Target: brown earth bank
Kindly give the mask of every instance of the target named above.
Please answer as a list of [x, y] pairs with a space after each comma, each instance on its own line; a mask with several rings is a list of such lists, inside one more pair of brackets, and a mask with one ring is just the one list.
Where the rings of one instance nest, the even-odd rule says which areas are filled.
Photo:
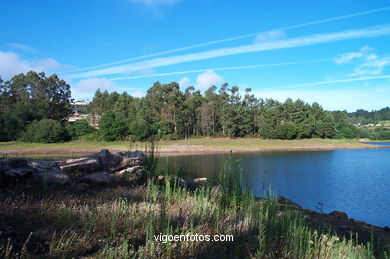
[[330, 230], [338, 236], [342, 237], [358, 239], [361, 243], [376, 242], [380, 245], [380, 247], [386, 251], [390, 251], [390, 228], [386, 226], [382, 228], [368, 223], [350, 218], [348, 216], [345, 212], [337, 211], [330, 212], [329, 214], [321, 213], [311, 210], [303, 208], [299, 205], [284, 197], [279, 197], [278, 201], [282, 206], [286, 206], [292, 208], [305, 217], [308, 224], [315, 229]]
[[[339, 143], [299, 140], [271, 140], [268, 143], [267, 140], [249, 139], [209, 138], [211, 139], [205, 139], [181, 140], [157, 142], [155, 152], [168, 155], [202, 154], [238, 152], [267, 152], [290, 151], [323, 151], [340, 150], [363, 149], [379, 149], [390, 148], [389, 146], [374, 145], [364, 144], [364, 142]], [[22, 156], [45, 158], [45, 155], [52, 158], [56, 157], [60, 158], [65, 157], [78, 157], [100, 151], [102, 148], [97, 143], [96, 147], [83, 147], [83, 143], [75, 143], [71, 146], [58, 147], [54, 147], [42, 145], [37, 148], [30, 148], [27, 144], [24, 147], [22, 143], [16, 148], [1, 147], [0, 152], [0, 156], [17, 157], [24, 157]], [[129, 148], [114, 146], [110, 147], [106, 143], [104, 148], [108, 148], [114, 152], [129, 151]]]

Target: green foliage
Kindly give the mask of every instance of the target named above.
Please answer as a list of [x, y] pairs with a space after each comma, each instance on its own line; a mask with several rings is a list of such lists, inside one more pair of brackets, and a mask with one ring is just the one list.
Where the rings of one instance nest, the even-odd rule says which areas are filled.
[[27, 142], [50, 143], [63, 142], [69, 140], [69, 135], [65, 127], [64, 127], [57, 121], [49, 119], [42, 119], [44, 120], [36, 121], [32, 122], [27, 128], [26, 132], [23, 133], [22, 140]]
[[109, 111], [103, 115], [100, 121], [99, 128], [100, 133], [104, 140], [107, 141], [117, 141], [123, 139], [127, 136], [129, 132], [128, 127], [125, 120], [121, 118], [117, 112], [111, 111]]
[[150, 135], [151, 131], [149, 125], [145, 119], [137, 117], [135, 120], [130, 123], [129, 130], [131, 135], [133, 139], [139, 141], [146, 140]]
[[377, 128], [379, 129], [375, 129], [369, 136], [370, 139], [375, 140], [390, 140], [390, 129], [384, 128]]
[[28, 124], [35, 120], [50, 119], [63, 122], [70, 112], [70, 96], [71, 98], [70, 86], [63, 80], [54, 74], [48, 77], [43, 72], [39, 73], [31, 71], [26, 74], [21, 74], [14, 76], [11, 80], [4, 82], [0, 80], [0, 140], [4, 141], [17, 139], [25, 130]]
[[297, 127], [295, 123], [293, 122], [287, 122], [277, 126], [275, 130], [276, 138], [281, 139], [295, 139], [297, 136]]
[[73, 138], [71, 139], [77, 139], [81, 136], [94, 133], [96, 131], [95, 128], [90, 125], [87, 120], [83, 119], [73, 122], [69, 123], [66, 128], [67, 128], [68, 131], [70, 136]]

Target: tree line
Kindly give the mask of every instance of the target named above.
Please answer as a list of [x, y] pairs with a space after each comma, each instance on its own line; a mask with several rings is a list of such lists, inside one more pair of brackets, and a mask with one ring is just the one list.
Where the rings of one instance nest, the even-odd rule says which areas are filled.
[[384, 129], [384, 134], [372, 132], [366, 129], [359, 128], [353, 125], [353, 115], [344, 111], [326, 111], [317, 103], [309, 104], [299, 99], [294, 101], [290, 98], [283, 102], [271, 99], [256, 98], [248, 87], [241, 95], [238, 86], [230, 86], [226, 83], [219, 88], [212, 86], [203, 93], [191, 86], [182, 91], [176, 82], [165, 84], [157, 82], [147, 91], [146, 97], [140, 98], [134, 98], [125, 92], [121, 94], [114, 92], [110, 93], [98, 90], [88, 107], [88, 111], [96, 118], [100, 119], [100, 128], [101, 136], [106, 140], [116, 140], [126, 138], [141, 140], [152, 137], [172, 139], [206, 136], [244, 137], [251, 136], [269, 139], [297, 139], [318, 137], [323, 138], [357, 138], [390, 139], [389, 131]]
[[[48, 77], [43, 73], [29, 72], [25, 74], [20, 74], [5, 82], [0, 79], [0, 141], [20, 140], [34, 142], [59, 142], [75, 139], [115, 141], [120, 140], [175, 139], [206, 136], [225, 137], [258, 137], [272, 139], [297, 139], [318, 137], [323, 138], [348, 138], [369, 137], [375, 139], [390, 139], [389, 131], [384, 129], [374, 132], [354, 126], [356, 119], [373, 114], [376, 119], [389, 117], [390, 109], [386, 108], [379, 111], [348, 113], [344, 111], [326, 111], [317, 103], [310, 104], [300, 100], [287, 99], [283, 103], [276, 100], [255, 97], [248, 87], [242, 94], [237, 86], [230, 86], [226, 83], [219, 87], [212, 86], [203, 93], [191, 86], [181, 90], [177, 82], [165, 84], [157, 82], [148, 89], [145, 97], [136, 98], [126, 93], [110, 92], [97, 90], [90, 104], [84, 108], [90, 115], [90, 121], [81, 120], [71, 123], [66, 120], [72, 112], [70, 85], [54, 74]], [[90, 122], [98, 122], [98, 129], [90, 126]]]

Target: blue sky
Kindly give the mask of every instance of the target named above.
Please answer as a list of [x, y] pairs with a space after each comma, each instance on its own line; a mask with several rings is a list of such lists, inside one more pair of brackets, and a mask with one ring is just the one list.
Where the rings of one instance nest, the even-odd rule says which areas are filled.
[[249, 86], [258, 97], [275, 98], [282, 101], [289, 97], [295, 99], [300, 98], [308, 102], [318, 101], [324, 108], [332, 110], [339, 109], [351, 111], [360, 108], [371, 110], [389, 106], [390, 88], [390, 0], [376, 1], [369, 0], [359, 1], [339, 0], [321, 1], [277, 0], [273, 1], [205, 0], [70, 0], [66, 1], [36, 0], [3, 0], [1, 6], [2, 20], [0, 24], [0, 76], [6, 80], [19, 73], [34, 70], [58, 74], [70, 84], [74, 99], [91, 99], [97, 88], [120, 92], [125, 91], [135, 96], [142, 96], [155, 81], [166, 83], [177, 80], [183, 89], [191, 84], [203, 90], [213, 84], [218, 86], [225, 82], [239, 86], [243, 90]]

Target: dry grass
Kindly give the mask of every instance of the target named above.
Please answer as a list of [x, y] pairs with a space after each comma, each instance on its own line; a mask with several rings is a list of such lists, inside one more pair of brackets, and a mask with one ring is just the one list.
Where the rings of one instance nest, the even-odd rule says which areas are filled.
[[[200, 188], [195, 192], [180, 188], [167, 178], [163, 186], [159, 186], [150, 181], [146, 186], [136, 188], [120, 187], [114, 189], [92, 190], [88, 193], [76, 195], [65, 191], [47, 192], [43, 194], [28, 194], [24, 192], [14, 192], [1, 198], [0, 209], [1, 227], [0, 258], [73, 258], [79, 256], [90, 256], [98, 258], [187, 258], [191, 257], [212, 258], [227, 258], [231, 257], [246, 258], [373, 258], [373, 249], [368, 245], [358, 245], [356, 241], [343, 239], [330, 235], [321, 235], [306, 226], [305, 219], [286, 207], [279, 207], [271, 197], [267, 200], [255, 200], [253, 196], [242, 193], [238, 184], [225, 185], [224, 191], [216, 195], [207, 187]], [[183, 235], [192, 234], [232, 234], [235, 242], [159, 242], [154, 240], [152, 236], [159, 233]], [[221, 178], [225, 184], [235, 179], [233, 174], [233, 179]]]

